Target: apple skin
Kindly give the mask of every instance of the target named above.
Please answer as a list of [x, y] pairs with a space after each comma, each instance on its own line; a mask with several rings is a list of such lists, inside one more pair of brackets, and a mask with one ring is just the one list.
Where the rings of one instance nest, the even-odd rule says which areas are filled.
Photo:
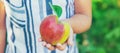
[[68, 24], [64, 22], [58, 22], [57, 16], [54, 15], [50, 15], [48, 16], [41, 22], [40, 29], [41, 38], [48, 43], [49, 43], [53, 45], [57, 45], [55, 44], [59, 43], [63, 44], [68, 38], [70, 33], [70, 29], [69, 24]]

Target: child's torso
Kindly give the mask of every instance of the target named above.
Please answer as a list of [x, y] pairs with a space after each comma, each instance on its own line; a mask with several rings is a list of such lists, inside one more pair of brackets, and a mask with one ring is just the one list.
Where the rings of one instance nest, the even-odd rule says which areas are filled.
[[[51, 3], [55, 5], [58, 5], [62, 7], [63, 12], [60, 19], [65, 19], [71, 17], [73, 14], [74, 16], [74, 0], [5, 0], [6, 15], [6, 19], [7, 33], [7, 38], [8, 44], [6, 49], [6, 53], [17, 53], [15, 52], [20, 53], [42, 53], [42, 52], [44, 53], [49, 52], [47, 53], [52, 52], [48, 50], [46, 48], [42, 46], [41, 42], [38, 42], [38, 40], [40, 37], [39, 31], [39, 27], [41, 22], [47, 15], [54, 14], [50, 7], [48, 3], [50, 2]], [[69, 50], [67, 48], [66, 50], [61, 53], [66, 52]], [[56, 51], [52, 51], [54, 52], [61, 52], [57, 50]]]

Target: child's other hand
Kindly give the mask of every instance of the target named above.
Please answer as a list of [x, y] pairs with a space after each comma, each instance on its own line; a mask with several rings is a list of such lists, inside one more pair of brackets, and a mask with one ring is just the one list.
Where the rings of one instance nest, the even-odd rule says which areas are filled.
[[61, 51], [65, 49], [67, 45], [73, 46], [71, 45], [75, 44], [73, 42], [73, 32], [72, 28], [71, 28], [69, 37], [67, 41], [63, 44], [58, 43], [56, 46], [54, 46], [44, 41], [43, 42], [41, 38], [38, 40], [43, 43], [41, 44], [46, 47], [50, 50], [55, 50], [56, 49], [61, 50]]

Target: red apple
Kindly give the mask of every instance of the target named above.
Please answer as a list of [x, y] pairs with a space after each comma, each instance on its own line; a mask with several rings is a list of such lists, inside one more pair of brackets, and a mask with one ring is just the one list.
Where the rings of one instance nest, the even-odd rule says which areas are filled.
[[42, 39], [48, 43], [53, 44], [51, 45], [56, 45], [57, 43], [61, 43], [62, 44], [66, 41], [69, 35], [70, 31], [70, 27], [68, 23], [63, 22], [59, 22], [57, 18], [58, 17], [54, 15], [50, 15], [46, 17], [41, 23], [40, 28], [40, 32]]

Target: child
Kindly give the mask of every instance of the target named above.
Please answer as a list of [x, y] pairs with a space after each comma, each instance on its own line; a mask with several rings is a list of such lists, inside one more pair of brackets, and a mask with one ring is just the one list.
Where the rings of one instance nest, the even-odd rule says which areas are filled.
[[[75, 34], [84, 32], [90, 28], [92, 16], [91, 18], [91, 0], [0, 0], [0, 53], [4, 53], [5, 50], [5, 53], [78, 53], [78, 52], [75, 40]], [[57, 43], [56, 47], [51, 45], [52, 44], [47, 43], [44, 41], [38, 41], [39, 37], [40, 39], [39, 27], [41, 22], [44, 18], [45, 17], [51, 14], [53, 14], [53, 12], [50, 7], [48, 3], [50, 3], [49, 2], [55, 5], [58, 5], [62, 7], [63, 11], [62, 15], [61, 16], [60, 20], [64, 20], [64, 21], [69, 23], [71, 27], [71, 32], [68, 39], [66, 43], [62, 44]], [[7, 42], [8, 44], [5, 44], [6, 37], [7, 37]], [[7, 31], [7, 35], [6, 33]], [[6, 45], [6, 47], [4, 46]]]

